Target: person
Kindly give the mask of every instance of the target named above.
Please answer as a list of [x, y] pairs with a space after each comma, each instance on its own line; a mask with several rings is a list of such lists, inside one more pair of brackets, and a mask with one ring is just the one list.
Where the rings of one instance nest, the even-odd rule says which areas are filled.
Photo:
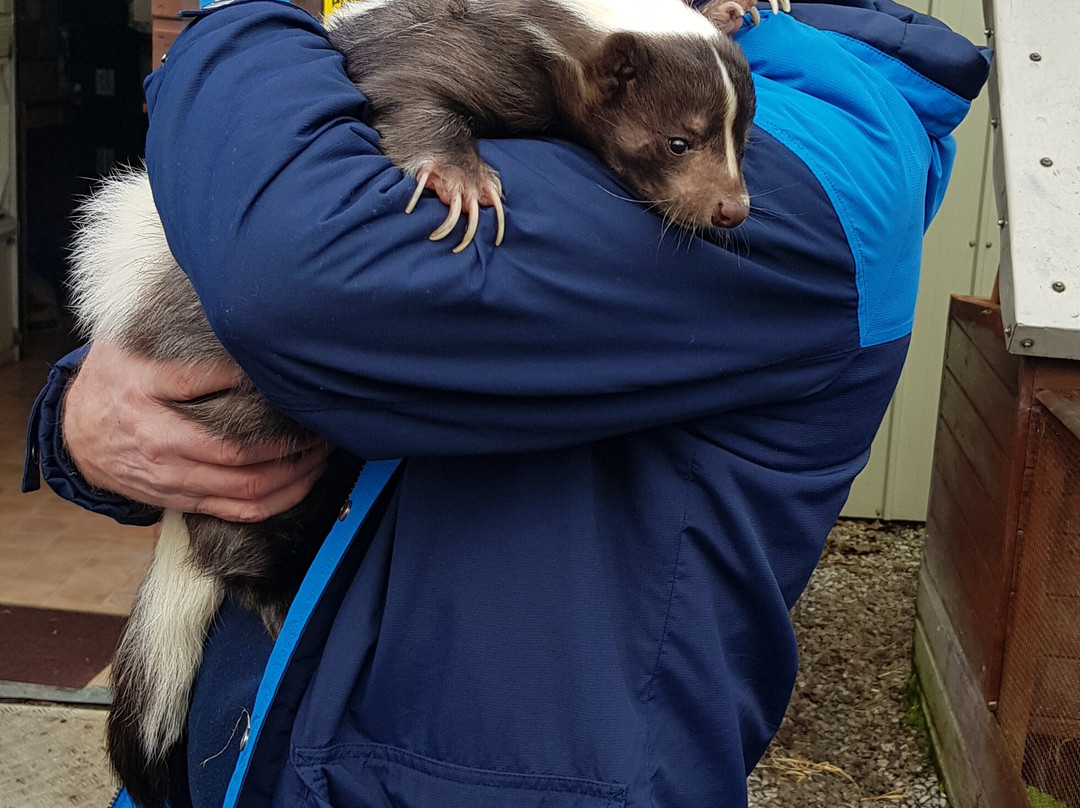
[[[755, 73], [759, 112], [743, 168], [753, 201], [752, 217], [728, 238], [680, 236], [627, 194], [597, 160], [577, 146], [549, 139], [486, 140], [481, 152], [502, 176], [508, 225], [503, 246], [493, 246], [494, 216], [487, 210], [472, 246], [460, 256], [426, 237], [446, 215], [434, 197], [403, 215], [413, 186], [378, 153], [378, 135], [363, 123], [364, 104], [314, 18], [280, 1], [245, 0], [202, 11], [147, 83], [149, 175], [171, 247], [193, 282], [219, 339], [277, 408], [363, 459], [406, 458], [370, 515], [287, 665], [237, 805], [444, 808], [736, 807], [747, 804], [746, 778], [781, 722], [794, 682], [798, 655], [788, 612], [808, 580], [888, 404], [907, 352], [924, 230], [941, 202], [952, 161], [951, 136], [987, 76], [988, 55], [932, 19], [884, 0], [802, 3], [737, 34]], [[31, 418], [27, 487], [39, 468], [62, 495], [124, 521], [151, 522], [162, 505], [252, 520], [299, 500], [322, 460], [291, 472], [270, 447], [247, 455], [214, 443], [174, 418], [166, 403], [229, 386], [228, 374], [196, 377], [95, 346], [58, 362]], [[238, 723], [250, 709], [271, 647], [256, 618], [227, 602], [210, 637], [191, 708], [186, 756], [175, 768], [171, 806], [219, 806], [242, 744]]]

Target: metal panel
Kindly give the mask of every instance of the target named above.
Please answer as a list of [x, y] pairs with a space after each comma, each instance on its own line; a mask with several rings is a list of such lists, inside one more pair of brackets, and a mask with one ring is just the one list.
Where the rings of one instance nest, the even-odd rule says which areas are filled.
[[[982, 199], [980, 205], [980, 217], [981, 229], [976, 238], [976, 259], [972, 293], [978, 295], [990, 295], [997, 281], [1000, 258], [1000, 229], [997, 225], [997, 213], [993, 178], [994, 162], [992, 129], [988, 126], [986, 134], [984, 175]], [[988, 96], [983, 95], [984, 102]]]
[[1080, 30], [1080, 5], [1073, 0], [996, 0], [992, 13], [996, 61], [991, 81], [1000, 156], [995, 179], [1002, 228], [1001, 297], [1009, 350], [1020, 354], [1080, 359], [1080, 137], [1080, 86], [1077, 81], [1080, 59], [1075, 33]]

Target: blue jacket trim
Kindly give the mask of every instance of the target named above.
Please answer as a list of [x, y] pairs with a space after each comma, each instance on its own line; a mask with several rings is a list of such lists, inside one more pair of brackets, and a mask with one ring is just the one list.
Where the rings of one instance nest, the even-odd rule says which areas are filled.
[[[758, 96], [756, 124], [800, 157], [824, 188], [841, 223], [855, 263], [860, 344], [867, 348], [900, 338], [911, 331], [924, 232], [942, 199], [955, 148], [948, 134], [964, 117], [970, 102], [921, 75], [900, 60], [845, 35], [820, 31], [789, 16], [764, 13], [762, 25], [745, 31], [737, 38], [751, 62]], [[807, 52], [820, 54], [819, 61], [830, 64], [829, 76], [806, 74], [804, 66]], [[925, 208], [899, 210], [894, 202], [900, 198], [927, 198]], [[846, 144], [842, 151], [822, 146], [838, 142]]]
[[248, 742], [241, 752], [227, 791], [224, 803], [225, 808], [235, 808], [265, 720], [272, 707], [281, 682], [300, 637], [320, 599], [326, 586], [371, 508], [398, 467], [400, 460], [367, 462], [350, 496], [352, 506], [347, 516], [336, 524], [324, 541], [291, 606], [267, 664], [257, 695], [252, 715]]
[[891, 81], [917, 115], [931, 138], [931, 164], [928, 179], [924, 228], [928, 228], [939, 208], [944, 197], [955, 158], [956, 144], [951, 133], [965, 117], [970, 107], [970, 101], [931, 81], [901, 60], [887, 55], [862, 42], [843, 34], [831, 34], [844, 49], [869, 63]]
[[[108, 808], [140, 808], [131, 798], [126, 789], [121, 788], [114, 796]], [[169, 808], [169, 804], [165, 803], [163, 808]]]
[[125, 789], [121, 789], [113, 798], [109, 805], [109, 808], [138, 808], [132, 801]]

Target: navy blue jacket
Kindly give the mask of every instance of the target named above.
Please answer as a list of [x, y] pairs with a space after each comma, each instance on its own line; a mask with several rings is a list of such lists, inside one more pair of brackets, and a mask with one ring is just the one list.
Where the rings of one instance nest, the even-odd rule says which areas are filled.
[[[937, 22], [884, 0], [806, 3], [737, 35], [755, 73], [759, 111], [744, 169], [754, 206], [751, 218], [728, 238], [691, 240], [668, 230], [583, 149], [550, 139], [485, 141], [481, 153], [502, 175], [508, 228], [503, 246], [493, 247], [494, 217], [486, 210], [474, 244], [460, 256], [426, 238], [446, 214], [434, 197], [403, 215], [414, 185], [379, 154], [377, 134], [361, 122], [365, 107], [316, 21], [286, 4], [254, 0], [203, 13], [147, 82], [149, 173], [171, 247], [197, 288], [215, 332], [264, 393], [287, 414], [366, 459], [407, 457], [389, 492], [359, 532], [291, 656], [239, 800], [239, 805], [442, 808], [742, 807], [746, 779], [783, 717], [798, 661], [788, 611], [807, 582], [887, 406], [903, 362], [913, 317], [923, 233], [943, 196], [954, 152], [950, 135], [986, 78], [988, 55]], [[251, 700], [270, 647], [252, 616], [227, 606], [209, 642], [191, 713], [188, 784], [177, 783], [173, 804], [219, 805], [239, 744], [230, 734]], [[59, 392], [74, 357], [59, 367], [36, 408], [30, 437], [49, 479], [72, 498], [132, 522], [154, 518], [146, 510], [96, 497], [66, 464], [55, 425]]]

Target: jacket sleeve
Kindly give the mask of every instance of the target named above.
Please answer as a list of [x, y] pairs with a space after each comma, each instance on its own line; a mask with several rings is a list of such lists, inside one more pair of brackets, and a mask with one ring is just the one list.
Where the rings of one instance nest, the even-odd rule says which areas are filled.
[[[769, 191], [769, 209], [716, 243], [679, 234], [629, 195], [588, 152], [563, 142], [524, 139], [485, 141], [481, 153], [502, 174], [508, 223], [504, 245], [493, 247], [493, 216], [486, 210], [474, 244], [460, 256], [427, 237], [447, 213], [437, 198], [425, 198], [411, 216], [402, 212], [414, 186], [378, 152], [378, 134], [362, 122], [366, 105], [315, 19], [284, 3], [253, 0], [208, 12], [184, 33], [146, 87], [150, 116], [146, 164], [173, 253], [190, 277], [223, 344], [277, 408], [368, 459], [404, 455], [511, 452], [567, 445], [809, 392], [826, 384], [859, 346], [853, 263], [844, 233], [821, 186], [789, 152], [759, 131], [745, 165], [752, 192]], [[923, 188], [903, 188], [894, 202], [923, 209]], [[784, 172], [784, 188], [763, 188]]]

